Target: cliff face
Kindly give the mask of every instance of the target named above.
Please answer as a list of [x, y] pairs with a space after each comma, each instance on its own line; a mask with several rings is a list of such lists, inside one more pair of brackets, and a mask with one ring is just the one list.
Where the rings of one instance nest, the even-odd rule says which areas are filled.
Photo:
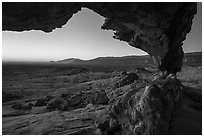
[[73, 14], [79, 11], [82, 7], [86, 7], [105, 17], [106, 18], [105, 22], [101, 28], [115, 31], [114, 38], [127, 42], [132, 46], [146, 51], [153, 59], [160, 71], [154, 78], [152, 82], [138, 81], [137, 83], [138, 78], [130, 76], [124, 79], [117, 84], [117, 88], [121, 86], [128, 85], [134, 82], [134, 86], [129, 89], [121, 89], [122, 93], [118, 94], [114, 88], [106, 92], [110, 100], [108, 110], [97, 118], [95, 124], [96, 130], [96, 134], [173, 134], [175, 118], [179, 109], [182, 104], [183, 91], [181, 82], [176, 78], [175, 74], [181, 69], [182, 65], [183, 54], [182, 43], [191, 28], [193, 18], [196, 13], [196, 3], [3, 3], [3, 30], [19, 31], [30, 30], [41, 30], [45, 32], [50, 32], [56, 28], [60, 28], [71, 18]]

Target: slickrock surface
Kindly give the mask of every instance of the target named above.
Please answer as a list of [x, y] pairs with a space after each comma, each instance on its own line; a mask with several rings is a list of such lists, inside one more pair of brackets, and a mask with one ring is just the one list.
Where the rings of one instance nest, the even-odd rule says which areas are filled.
[[[154, 82], [136, 75], [140, 73], [129, 72], [121, 74], [118, 72], [108, 78], [79, 83], [77, 88], [80, 88], [84, 91], [74, 92], [69, 92], [71, 88], [66, 91], [58, 89], [58, 92], [50, 92], [54, 94], [42, 97], [9, 101], [3, 103], [3, 115], [2, 128], [3, 134], [201, 134], [202, 104], [201, 92], [196, 88], [184, 86], [175, 76], [169, 75], [162, 79], [158, 79]], [[92, 85], [88, 90], [83, 90], [85, 85]]]

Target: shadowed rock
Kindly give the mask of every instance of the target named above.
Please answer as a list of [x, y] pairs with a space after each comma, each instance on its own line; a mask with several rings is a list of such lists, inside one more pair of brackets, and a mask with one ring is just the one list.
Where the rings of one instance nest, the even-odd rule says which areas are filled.
[[123, 78], [115, 84], [115, 88], [124, 87], [122, 86], [128, 85], [132, 83], [140, 77], [136, 76], [138, 75], [134, 73], [130, 73], [128, 74]]
[[36, 104], [35, 102], [34, 106], [46, 106], [47, 104], [47, 99], [45, 98], [40, 98], [42, 99], [37, 99]]
[[68, 105], [67, 101], [62, 98], [58, 97], [55, 98], [48, 102], [46, 108], [49, 109], [53, 110], [57, 109], [60, 110], [67, 110], [68, 109]]
[[97, 104], [108, 105], [109, 99], [107, 96], [105, 91], [103, 90], [102, 90], [99, 92], [94, 93], [93, 98], [94, 96], [93, 103], [93, 104]]
[[192, 22], [193, 18], [197, 11], [197, 3], [180, 2], [176, 3], [175, 2], [167, 3], [168, 2], [160, 3], [141, 3], [139, 2], [131, 3], [67, 3], [10, 3], [4, 2], [2, 5], [2, 27], [3, 31], [8, 30], [15, 31], [34, 30], [41, 30], [45, 32], [50, 32], [56, 28], [60, 28], [76, 13], [83, 7], [86, 7], [106, 18], [104, 23], [101, 28], [109, 30], [114, 30], [115, 32], [113, 37], [126, 42], [132, 46], [143, 50], [153, 57], [153, 60], [160, 70], [164, 70], [170, 73], [176, 73], [181, 70], [183, 55], [182, 43], [191, 29]]
[[[110, 119], [117, 121], [121, 128], [121, 134], [172, 134], [174, 126], [174, 119], [176, 118], [178, 109], [182, 106], [182, 97], [183, 95], [182, 90], [182, 86], [180, 81], [174, 77], [169, 77], [164, 80], [158, 81], [149, 85], [144, 88], [134, 88], [131, 90], [125, 92], [125, 94], [110, 104], [109, 115], [100, 116], [105, 118], [106, 121], [110, 121]], [[108, 131], [105, 132], [103, 127], [98, 126], [104, 134], [108, 132]], [[105, 120], [101, 120], [102, 124], [102, 126]], [[99, 123], [96, 125], [100, 125]]]
[[104, 105], [108, 105], [109, 99], [107, 96], [105, 91], [104, 90], [100, 90], [98, 91], [87, 92], [81, 93], [83, 92], [76, 94], [72, 95], [71, 97], [67, 99], [69, 103], [69, 106], [73, 108], [79, 108], [84, 107], [88, 104], [92, 104], [99, 105], [99, 104]]
[[[195, 3], [136, 3], [4, 3], [2, 5], [2, 29], [14, 31], [34, 30], [41, 30], [45, 32], [50, 32], [56, 28], [60, 28], [71, 18], [73, 14], [78, 12], [82, 7], [86, 7], [106, 18], [104, 23], [101, 28], [115, 31], [113, 38], [124, 41], [136, 48], [142, 49], [150, 55], [157, 66], [159, 70], [151, 83], [146, 83], [141, 86], [137, 84], [134, 86], [128, 86], [138, 80], [138, 76], [133, 73], [127, 75], [117, 83], [116, 88], [122, 89], [120, 93], [110, 97], [110, 103], [107, 110], [100, 112], [95, 124], [95, 134], [171, 134], [178, 133], [178, 127], [176, 122], [179, 118], [178, 112], [184, 114], [183, 101], [183, 87], [180, 81], [176, 77], [176, 73], [181, 70], [183, 55], [182, 43], [191, 29], [192, 21], [196, 11], [197, 4]], [[56, 109], [65, 110], [69, 107], [84, 109], [86, 105], [90, 103], [101, 104], [106, 104], [108, 100], [105, 91], [100, 92], [96, 92], [91, 95], [87, 93], [81, 93], [73, 95], [66, 100], [61, 98], [56, 98], [50, 101], [47, 105], [47, 109]], [[91, 125], [78, 126], [74, 128], [84, 128], [77, 132], [62, 132], [71, 134], [80, 133], [87, 133], [83, 130]], [[13, 108], [21, 109], [23, 105], [17, 105]], [[199, 96], [194, 98], [194, 100], [200, 100]], [[115, 92], [113, 89], [108, 92]]]
[[112, 119], [111, 120], [110, 115], [104, 114], [106, 115], [102, 114], [100, 115], [99, 115], [95, 122], [96, 130], [96, 132], [94, 133], [103, 135], [105, 134], [110, 135], [116, 135], [121, 134], [121, 127], [116, 119]]

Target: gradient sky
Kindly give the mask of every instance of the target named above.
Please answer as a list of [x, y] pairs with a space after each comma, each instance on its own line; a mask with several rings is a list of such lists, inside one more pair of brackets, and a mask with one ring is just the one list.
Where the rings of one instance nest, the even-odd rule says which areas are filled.
[[[92, 59], [97, 57], [112, 56], [142, 55], [146, 55], [147, 54], [139, 49], [134, 48], [130, 46], [125, 42], [113, 39], [113, 31], [105, 31], [100, 28], [104, 21], [104, 18], [96, 13], [88, 9], [84, 8], [76, 14], [61, 28], [57, 29], [50, 33], [45, 33], [41, 31], [14, 32], [2, 32], [2, 57], [3, 61], [44, 61], [59, 60], [69, 58]], [[184, 42], [184, 52], [202, 51], [202, 11], [201, 3], [198, 4], [198, 12], [193, 21], [192, 31], [187, 35], [187, 38]]]

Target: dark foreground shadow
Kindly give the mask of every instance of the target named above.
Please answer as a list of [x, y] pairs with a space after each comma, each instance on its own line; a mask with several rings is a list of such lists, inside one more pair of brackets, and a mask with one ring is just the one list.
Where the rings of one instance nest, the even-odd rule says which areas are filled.
[[183, 105], [175, 121], [176, 121], [174, 125], [175, 125], [175, 129], [173, 134], [197, 135], [201, 135], [202, 133], [202, 90], [200, 89], [189, 87], [184, 87], [184, 100]]

